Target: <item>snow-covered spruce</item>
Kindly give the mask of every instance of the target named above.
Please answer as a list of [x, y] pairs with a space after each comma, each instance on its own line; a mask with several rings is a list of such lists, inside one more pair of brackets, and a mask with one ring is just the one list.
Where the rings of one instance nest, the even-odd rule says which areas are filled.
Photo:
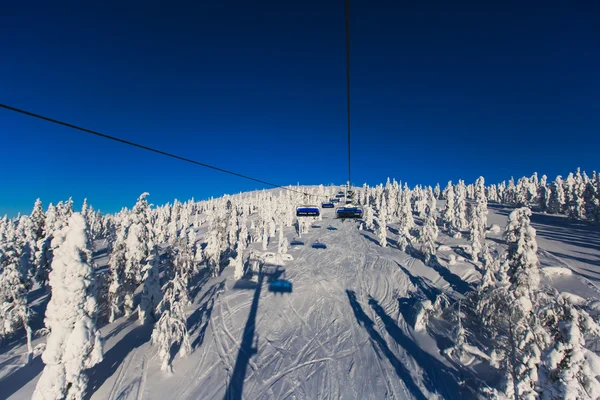
[[138, 312], [140, 322], [143, 323], [156, 321], [155, 310], [162, 297], [159, 273], [160, 259], [159, 248], [155, 245], [153, 248], [148, 261], [143, 271], [144, 276], [142, 293]]
[[429, 264], [435, 256], [437, 246], [436, 242], [438, 235], [438, 228], [436, 224], [436, 217], [435, 198], [432, 196], [430, 200], [429, 211], [424, 224], [419, 240], [422, 254], [423, 254], [425, 263]]
[[187, 318], [185, 312], [185, 307], [188, 307], [191, 303], [187, 293], [184, 279], [177, 273], [174, 278], [165, 284], [163, 288], [164, 295], [157, 307], [157, 313], [160, 317], [154, 328], [152, 335], [152, 345], [158, 347], [158, 355], [161, 361], [161, 371], [172, 372], [171, 348], [175, 345], [180, 345], [179, 354], [182, 358], [192, 352], [186, 324]]
[[94, 277], [86, 223], [80, 213], [74, 213], [69, 218], [68, 225], [58, 233], [60, 244], [56, 247], [49, 280], [52, 291], [52, 296], [46, 311], [45, 323], [50, 332], [45, 350], [42, 357], [45, 367], [35, 389], [32, 399], [79, 399], [83, 397], [87, 384], [87, 378], [84, 371], [102, 361], [102, 345], [99, 332], [96, 328], [96, 319], [97, 309]]

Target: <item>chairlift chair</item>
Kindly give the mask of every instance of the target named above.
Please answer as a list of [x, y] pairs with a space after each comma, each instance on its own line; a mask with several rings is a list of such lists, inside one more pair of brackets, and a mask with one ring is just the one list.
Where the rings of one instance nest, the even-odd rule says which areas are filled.
[[363, 211], [362, 207], [352, 204], [347, 204], [344, 206], [338, 207], [336, 210], [336, 217], [342, 219], [361, 219], [363, 216]]
[[303, 206], [298, 206], [296, 209], [296, 216], [299, 217], [318, 217], [320, 214], [320, 210], [318, 206], [312, 205], [301, 205]]

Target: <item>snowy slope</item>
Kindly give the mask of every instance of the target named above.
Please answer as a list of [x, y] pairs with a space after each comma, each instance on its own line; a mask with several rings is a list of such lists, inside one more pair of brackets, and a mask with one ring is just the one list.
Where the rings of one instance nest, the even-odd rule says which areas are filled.
[[[449, 247], [438, 252], [441, 266], [426, 267], [421, 260], [395, 248], [395, 224], [390, 225], [387, 248], [380, 248], [375, 234], [357, 229], [357, 222], [334, 220], [332, 211], [325, 211], [323, 221], [316, 221], [308, 233], [298, 239], [290, 227], [287, 238], [304, 243], [291, 246], [289, 253], [294, 259], [278, 267], [265, 267], [258, 284], [250, 282], [234, 282], [231, 268], [227, 268], [220, 277], [197, 281], [199, 290], [188, 312], [188, 328], [192, 334], [193, 353], [186, 358], [175, 358], [173, 375], [161, 372], [155, 349], [150, 346], [151, 326], [140, 326], [136, 318], [119, 320], [101, 328], [105, 340], [104, 361], [89, 372], [91, 399], [202, 399], [243, 398], [396, 399], [470, 398], [481, 381], [497, 379], [474, 362], [469, 368], [460, 367], [449, 359], [443, 351], [452, 344], [449, 334], [451, 327], [440, 323], [434, 332], [413, 329], [421, 300], [433, 300], [442, 293], [452, 298], [460, 298], [480, 277], [480, 271], [466, 259], [449, 266], [450, 253], [459, 256], [466, 239], [456, 239], [440, 234], [438, 243]], [[573, 274], [559, 274], [550, 269], [544, 280], [563, 292], [600, 299], [600, 232], [597, 228], [574, 222], [560, 216], [534, 215], [531, 220], [537, 230], [542, 267], [564, 267]], [[23, 368], [23, 341], [0, 346], [0, 398], [23, 399], [30, 398], [43, 367], [39, 355]], [[489, 225], [498, 224], [503, 230], [510, 207], [490, 205]], [[270, 293], [268, 281], [279, 276], [293, 282], [293, 293]], [[488, 233], [488, 244], [493, 248], [503, 248], [501, 233]], [[312, 248], [315, 242], [323, 243], [327, 248]], [[275, 251], [275, 240], [268, 250]], [[41, 337], [34, 344], [45, 342]]]

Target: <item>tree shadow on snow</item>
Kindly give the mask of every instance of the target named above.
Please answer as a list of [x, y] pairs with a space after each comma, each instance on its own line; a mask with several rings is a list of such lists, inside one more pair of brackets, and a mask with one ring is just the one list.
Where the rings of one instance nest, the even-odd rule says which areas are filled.
[[394, 368], [397, 375], [404, 383], [406, 387], [415, 398], [425, 400], [426, 398], [419, 387], [415, 383], [409, 371], [390, 349], [385, 340], [375, 329], [375, 322], [368, 317], [357, 300], [355, 292], [350, 290], [346, 290], [349, 301], [358, 324], [365, 328], [371, 339], [371, 343], [378, 357], [381, 358], [381, 352], [387, 358]]
[[[457, 275], [452, 272], [446, 267], [439, 263], [437, 256], [433, 255], [430, 261], [426, 266], [428, 266], [435, 270], [452, 288], [455, 291], [461, 294], [464, 294], [470, 290], [471, 290], [471, 285], [463, 280]], [[416, 258], [424, 262], [424, 257], [422, 253], [410, 245], [406, 250], [406, 251], [411, 257]]]
[[136, 348], [140, 347], [150, 340], [153, 327], [153, 324], [140, 325], [135, 328], [126, 335], [109, 350], [104, 354], [103, 361], [98, 364], [87, 371], [89, 379], [88, 388], [84, 399], [90, 399], [93, 394], [102, 386], [107, 379], [113, 375], [130, 352]]
[[414, 326], [416, 322], [416, 318], [418, 310], [417, 307], [418, 303], [425, 298], [433, 302], [435, 301], [438, 296], [442, 293], [441, 290], [434, 286], [428, 278], [413, 275], [405, 268], [400, 264], [396, 262], [398, 266], [405, 274], [417, 289], [419, 295], [402, 298], [398, 298], [399, 309], [402, 314], [404, 319], [409, 325]]
[[0, 397], [7, 398], [14, 394], [43, 371], [44, 365], [40, 355], [34, 358], [27, 364], [17, 369], [10, 374], [0, 379]]
[[211, 316], [215, 301], [219, 293], [224, 288], [225, 280], [221, 282], [213, 285], [202, 297], [197, 304], [203, 303], [201, 307], [198, 308], [188, 317], [187, 322], [188, 330], [191, 334], [195, 332], [202, 323], [197, 336], [191, 345], [194, 350], [202, 345]]
[[362, 236], [366, 239], [379, 246], [380, 244], [379, 242], [368, 235], [363, 233], [361, 233], [361, 237]]
[[204, 286], [208, 281], [210, 277], [209, 273], [208, 268], [204, 268], [194, 276], [193, 280], [189, 284], [190, 288], [190, 298], [195, 301], [195, 298]]
[[259, 273], [259, 279], [256, 287], [247, 321], [243, 333], [242, 341], [238, 353], [236, 361], [225, 395], [225, 400], [242, 400], [243, 388], [246, 376], [247, 368], [251, 357], [257, 353], [258, 349], [258, 338], [255, 339], [255, 325], [260, 296], [264, 277], [261, 270]]
[[471, 290], [471, 285], [463, 280], [457, 275], [453, 273], [446, 267], [440, 264], [435, 255], [429, 265], [447, 282], [448, 282], [453, 289], [457, 292], [464, 295], [467, 292]]
[[136, 314], [133, 314], [127, 318], [126, 322], [121, 323], [105, 335], [103, 335], [103, 341], [105, 342], [112, 337], [117, 335], [132, 324], [138, 321], [138, 318]]
[[461, 388], [458, 383], [458, 378], [455, 373], [439, 360], [419, 347], [411, 338], [407, 336], [391, 317], [385, 313], [385, 311], [374, 298], [369, 296], [369, 304], [382, 321], [388, 334], [422, 367], [424, 382], [429, 391], [441, 394], [444, 399], [460, 399], [465, 397], [465, 393], [461, 393]]

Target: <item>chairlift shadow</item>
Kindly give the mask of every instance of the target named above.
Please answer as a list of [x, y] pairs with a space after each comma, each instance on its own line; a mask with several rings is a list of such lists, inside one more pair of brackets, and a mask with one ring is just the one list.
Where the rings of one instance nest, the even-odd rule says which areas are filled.
[[317, 249], [327, 249], [327, 247], [324, 243], [316, 242], [312, 244], [312, 248]]
[[294, 240], [289, 244], [292, 246], [303, 246], [304, 244], [305, 243], [299, 240]]
[[263, 268], [263, 274], [266, 278], [268, 283], [278, 280], [283, 276], [285, 275], [285, 268], [279, 265], [265, 265]]
[[284, 279], [278, 279], [271, 281], [269, 284], [268, 290], [276, 294], [279, 293], [283, 294], [286, 293], [292, 293], [293, 289], [293, 285], [291, 281]]
[[332, 231], [333, 231], [337, 230], [337, 228], [330, 226], [327, 228], [327, 230]]

